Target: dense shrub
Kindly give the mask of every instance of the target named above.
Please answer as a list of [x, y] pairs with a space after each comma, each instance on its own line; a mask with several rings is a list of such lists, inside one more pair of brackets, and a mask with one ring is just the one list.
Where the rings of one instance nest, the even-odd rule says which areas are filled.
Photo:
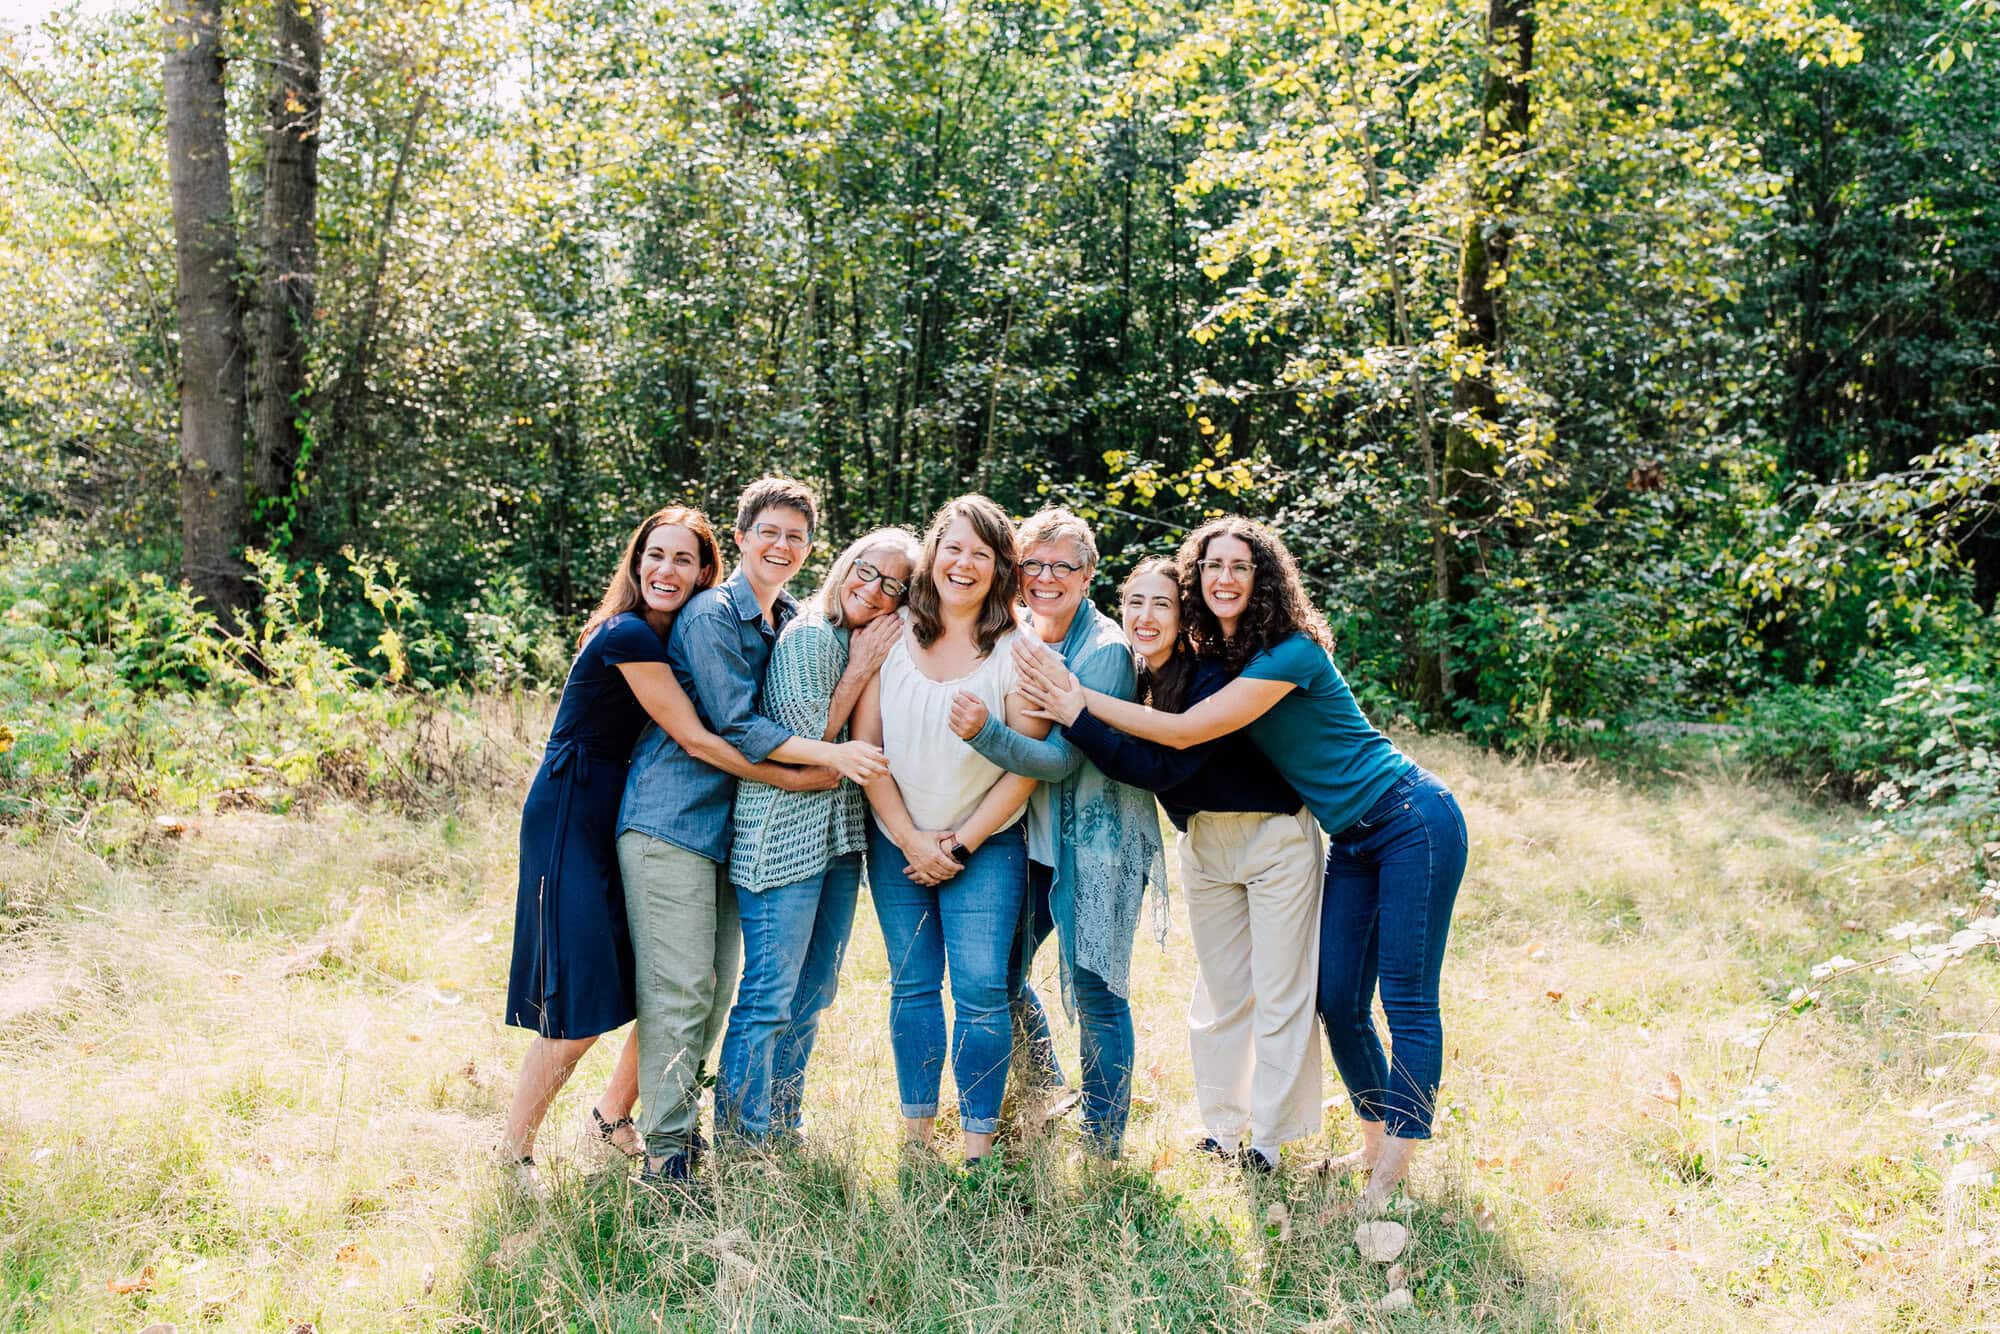
[[[77, 821], [105, 807], [178, 812], [229, 805], [280, 809], [325, 795], [421, 804], [511, 768], [485, 759], [495, 734], [478, 720], [471, 696], [429, 688], [412, 665], [438, 657], [436, 637], [404, 620], [414, 601], [389, 568], [354, 557], [340, 577], [318, 567], [297, 571], [267, 557], [254, 557], [263, 597], [244, 628], [226, 630], [179, 585], [101, 554], [67, 558], [58, 536], [45, 531], [0, 553], [0, 821], [34, 824]], [[317, 601], [334, 583], [357, 583], [359, 592], [340, 591], [341, 604], [373, 613], [368, 664], [326, 639]], [[499, 750], [518, 755], [518, 737], [506, 736]]]
[[1882, 815], [1878, 828], [1917, 839], [1976, 875], [2000, 871], [2000, 632], [1991, 617], [1959, 635], [1905, 646], [1893, 654], [1860, 659], [1829, 685], [1785, 685], [1754, 696], [1746, 707], [1745, 754], [1771, 771], [1804, 786], [1867, 802]]

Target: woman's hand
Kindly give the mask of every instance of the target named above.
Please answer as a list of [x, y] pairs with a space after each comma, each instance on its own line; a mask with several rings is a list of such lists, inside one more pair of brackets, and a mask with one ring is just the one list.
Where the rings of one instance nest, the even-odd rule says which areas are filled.
[[853, 740], [833, 746], [832, 765], [844, 776], [862, 786], [889, 773], [889, 766], [885, 753], [877, 746], [865, 741]]
[[1065, 724], [1073, 722], [1086, 706], [1087, 700], [1084, 688], [1058, 657], [1038, 645], [1029, 644], [1025, 639], [1017, 639], [1014, 649], [1016, 663], [1020, 674], [1020, 691], [1032, 715]]
[[848, 663], [842, 675], [864, 681], [876, 673], [903, 631], [903, 622], [899, 616], [892, 612], [878, 617], [850, 636]]
[[842, 777], [838, 770], [824, 766], [780, 766], [782, 772], [773, 779], [773, 785], [789, 792], [816, 792], [830, 790], [838, 785]]
[[944, 851], [944, 844], [957, 838], [955, 831], [926, 831], [918, 830], [901, 848], [910, 860], [904, 869], [906, 876], [921, 885], [934, 886], [947, 882], [962, 869], [959, 863]]
[[960, 691], [955, 695], [951, 708], [949, 722], [951, 729], [960, 739], [970, 742], [985, 725], [989, 717], [989, 712], [984, 702], [970, 692]]

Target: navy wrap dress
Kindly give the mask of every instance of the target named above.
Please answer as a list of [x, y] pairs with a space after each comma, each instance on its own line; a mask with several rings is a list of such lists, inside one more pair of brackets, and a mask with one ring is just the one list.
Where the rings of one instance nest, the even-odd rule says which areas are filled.
[[589, 1038], [620, 1027], [635, 1018], [634, 962], [615, 844], [616, 824], [633, 744], [650, 719], [617, 667], [624, 662], [667, 662], [663, 640], [638, 614], [626, 613], [609, 618], [580, 649], [567, 677], [543, 759], [529, 790], [522, 813], [518, 899], [505, 1022], [557, 1039]]

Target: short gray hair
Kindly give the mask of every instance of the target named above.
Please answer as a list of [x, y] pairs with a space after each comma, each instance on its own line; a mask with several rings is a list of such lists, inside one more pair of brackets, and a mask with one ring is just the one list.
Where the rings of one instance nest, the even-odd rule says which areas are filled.
[[1072, 542], [1086, 570], [1094, 570], [1098, 563], [1098, 553], [1092, 530], [1084, 520], [1066, 508], [1052, 507], [1041, 511], [1022, 521], [1017, 531], [1017, 541], [1023, 554], [1033, 546], [1065, 538]]

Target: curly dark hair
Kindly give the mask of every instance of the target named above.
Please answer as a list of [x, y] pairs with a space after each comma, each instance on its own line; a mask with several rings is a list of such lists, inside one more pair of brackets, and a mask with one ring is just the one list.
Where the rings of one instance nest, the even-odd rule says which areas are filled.
[[[1198, 656], [1221, 658], [1234, 673], [1240, 671], [1248, 660], [1293, 633], [1302, 633], [1330, 652], [1333, 646], [1332, 634], [1308, 594], [1295, 561], [1278, 535], [1262, 523], [1232, 514], [1212, 521], [1193, 531], [1183, 543], [1176, 560], [1180, 584], [1184, 634]], [[1234, 536], [1251, 548], [1254, 572], [1246, 607], [1233, 637], [1227, 637], [1201, 594], [1199, 564], [1215, 539]]]
[[[1171, 655], [1159, 670], [1155, 671], [1142, 660], [1137, 663], [1137, 701], [1165, 712], [1184, 712], [1186, 697], [1193, 671], [1194, 656], [1187, 639], [1184, 605], [1180, 610], [1180, 627], [1176, 634]], [[1178, 566], [1171, 557], [1148, 557], [1134, 567], [1120, 586], [1121, 604], [1135, 582], [1141, 578], [1156, 575], [1164, 576], [1179, 590]]]
[[935, 514], [923, 536], [920, 554], [906, 598], [912, 630], [920, 645], [928, 648], [938, 640], [944, 628], [934, 576], [936, 559], [943, 537], [955, 520], [966, 518], [977, 540], [994, 551], [993, 579], [974, 629], [974, 640], [982, 657], [991, 653], [1000, 636], [1016, 627], [1013, 605], [1018, 588], [1018, 554], [1015, 530], [1005, 511], [984, 495], [968, 494], [946, 502]]

